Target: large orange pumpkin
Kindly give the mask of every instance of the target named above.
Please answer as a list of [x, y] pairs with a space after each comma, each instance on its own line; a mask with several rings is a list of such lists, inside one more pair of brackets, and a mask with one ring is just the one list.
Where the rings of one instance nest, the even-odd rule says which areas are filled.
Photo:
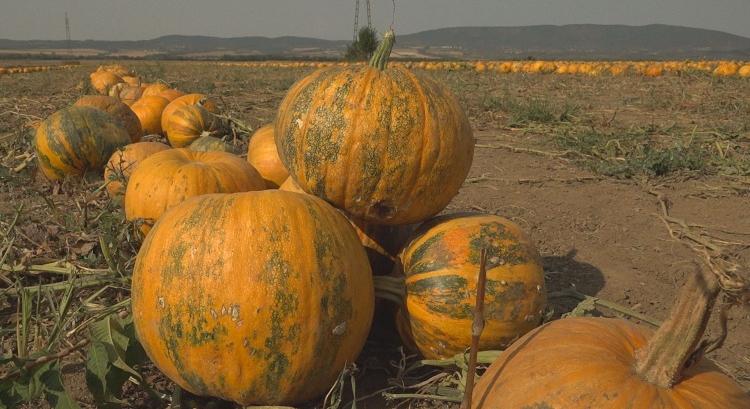
[[74, 106], [89, 106], [99, 109], [108, 113], [124, 127], [130, 136], [131, 142], [138, 142], [144, 134], [139, 119], [132, 109], [114, 97], [106, 96], [84, 96], [74, 103]]
[[471, 165], [473, 154], [473, 137], [469, 122], [455, 97], [444, 87], [431, 79], [416, 75], [401, 65], [385, 68], [394, 40], [393, 32], [387, 32], [368, 66], [353, 65], [324, 68], [300, 80], [290, 89], [279, 108], [275, 128], [275, 137], [279, 155], [290, 174], [304, 190], [327, 200], [360, 220], [380, 224], [406, 224], [421, 221], [441, 211], [456, 194], [463, 183]]
[[118, 76], [110, 72], [104, 71], [99, 71], [90, 74], [91, 85], [99, 94], [106, 95], [111, 87], [119, 83], [123, 83], [122, 79]]
[[293, 178], [289, 177], [279, 186], [279, 190], [294, 192], [299, 193], [305, 193], [293, 179]]
[[34, 143], [40, 168], [45, 176], [51, 180], [61, 179], [68, 175], [80, 175], [87, 171], [101, 169], [115, 150], [120, 147], [130, 143], [130, 137], [124, 128], [108, 114], [98, 109], [87, 106], [74, 106], [56, 112], [41, 123], [37, 129]]
[[734, 381], [696, 353], [718, 291], [716, 279], [699, 273], [685, 286], [669, 317], [655, 333], [621, 319], [589, 317], [568, 318], [551, 322], [527, 334], [502, 353], [479, 380], [472, 398], [472, 409], [537, 408], [563, 409], [572, 408], [688, 409], [750, 409], [750, 398]]
[[168, 123], [174, 111], [183, 106], [200, 104], [210, 112], [213, 113], [218, 113], [218, 106], [216, 100], [203, 94], [195, 93], [193, 94], [189, 94], [183, 95], [172, 100], [164, 110], [162, 117], [161, 124], [162, 128], [167, 135], [169, 134]]
[[274, 125], [267, 125], [257, 130], [252, 136], [248, 145], [248, 154], [247, 158], [248, 162], [254, 166], [263, 177], [269, 188], [276, 188], [282, 184], [290, 176], [280, 159], [278, 154], [274, 137]]
[[537, 251], [529, 239], [517, 225], [499, 216], [478, 214], [455, 214], [436, 218], [420, 226], [400, 256], [405, 280], [405, 314], [401, 315], [410, 331], [402, 333], [403, 337], [415, 343], [422, 355], [430, 359], [451, 357], [466, 350], [470, 345], [481, 249], [486, 248], [488, 256], [485, 308], [486, 325], [480, 339], [480, 349], [501, 349], [541, 323], [546, 303], [546, 298], [543, 268]]
[[161, 120], [162, 112], [169, 103], [168, 99], [158, 96], [143, 96], [130, 106], [131, 108], [138, 117], [141, 123], [142, 128], [146, 134], [162, 134]]
[[265, 184], [259, 174], [244, 160], [232, 154], [224, 152], [198, 152], [183, 148], [178, 148], [155, 153], [141, 162], [131, 174], [126, 191], [124, 205], [127, 220], [142, 220], [142, 232], [147, 233], [152, 225], [164, 212], [191, 197], [212, 193], [232, 193], [265, 189]]
[[223, 134], [226, 128], [224, 122], [218, 117], [199, 104], [193, 105], [183, 105], [178, 107], [172, 111], [166, 123], [166, 128], [162, 129], [169, 129], [167, 136], [170, 143], [173, 147], [186, 147], [202, 136], [219, 134]]
[[138, 163], [153, 154], [171, 148], [167, 145], [159, 142], [139, 142], [127, 145], [117, 150], [110, 158], [104, 170], [104, 179], [107, 183], [107, 190], [110, 197], [125, 193], [125, 186], [122, 182], [126, 183]]
[[187, 201], [166, 213], [147, 237], [138, 255], [133, 276], [133, 315], [138, 337], [149, 356], [159, 369], [179, 385], [192, 393], [223, 398], [245, 405], [294, 405], [320, 396], [328, 390], [346, 364], [354, 362], [364, 344], [372, 321], [374, 300], [371, 274], [364, 252], [346, 219], [330, 205], [313, 196], [274, 190], [259, 192], [201, 196]]

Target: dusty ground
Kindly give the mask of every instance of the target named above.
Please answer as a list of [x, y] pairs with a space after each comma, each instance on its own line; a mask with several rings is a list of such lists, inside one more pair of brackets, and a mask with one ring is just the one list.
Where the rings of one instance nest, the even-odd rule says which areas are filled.
[[[658, 216], [658, 202], [648, 189], [660, 191], [669, 197], [672, 215], [701, 226], [727, 241], [750, 243], [750, 81], [738, 79], [719, 80], [699, 73], [659, 78], [500, 75], [468, 72], [430, 72], [455, 91], [469, 115], [478, 141], [470, 179], [446, 211], [475, 210], [495, 213], [516, 221], [531, 234], [544, 258], [551, 292], [574, 286], [583, 293], [612, 301], [662, 320], [696, 255], [682, 244], [672, 239]], [[96, 180], [75, 186], [65, 186], [56, 194], [36, 176], [33, 162], [18, 172], [11, 170], [23, 162], [30, 136], [27, 125], [69, 104], [87, 91], [86, 79], [95, 66], [88, 63], [63, 74], [52, 72], [0, 77], [0, 163], [0, 232], [10, 223], [20, 202], [34, 214], [23, 213], [16, 226], [43, 225], [53, 219], [40, 196], [48, 196], [56, 203], [78, 202], [98, 185]], [[179, 89], [222, 96], [231, 115], [254, 127], [270, 122], [286, 89], [308, 69], [285, 70], [220, 67], [210, 63], [143, 63], [129, 64], [149, 80], [162, 79]], [[745, 387], [750, 387], [750, 311], [736, 308], [730, 313], [729, 332], [724, 348], [710, 356]], [[358, 384], [358, 397], [385, 386], [384, 380], [397, 374], [389, 360], [398, 359], [396, 342], [384, 342], [389, 333], [375, 335], [359, 365], [365, 372]], [[48, 249], [38, 249], [25, 257], [36, 263], [73, 255], [84, 261], [88, 255], [79, 247], [87, 242], [65, 240]], [[11, 347], [15, 307], [12, 300], [2, 298], [3, 347]], [[67, 369], [66, 382], [80, 400], [87, 401], [81, 365]], [[31, 248], [57, 233], [25, 231], [16, 245]], [[553, 304], [555, 314], [565, 313], [574, 304], [557, 300]], [[160, 390], [168, 391], [169, 384], [151, 371]], [[136, 399], [130, 402], [137, 407], [151, 407], [147, 401]], [[383, 407], [382, 400], [367, 400], [367, 407]], [[100, 200], [97, 209], [109, 208]], [[747, 260], [747, 250], [739, 254]]]

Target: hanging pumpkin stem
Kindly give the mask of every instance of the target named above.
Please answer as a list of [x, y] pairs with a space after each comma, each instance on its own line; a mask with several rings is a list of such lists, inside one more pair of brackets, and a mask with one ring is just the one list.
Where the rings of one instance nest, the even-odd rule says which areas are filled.
[[370, 60], [369, 65], [382, 71], [386, 68], [391, 52], [395, 43], [395, 34], [392, 30], [388, 30], [384, 35], [378, 47], [374, 53]]
[[697, 272], [692, 275], [682, 289], [677, 300], [673, 306], [668, 319], [663, 323], [644, 347], [636, 352], [635, 371], [640, 377], [646, 381], [663, 388], [670, 388], [680, 381], [682, 372], [692, 363], [696, 362], [695, 356], [709, 320], [713, 306], [720, 292], [719, 282], [714, 275], [699, 268]]

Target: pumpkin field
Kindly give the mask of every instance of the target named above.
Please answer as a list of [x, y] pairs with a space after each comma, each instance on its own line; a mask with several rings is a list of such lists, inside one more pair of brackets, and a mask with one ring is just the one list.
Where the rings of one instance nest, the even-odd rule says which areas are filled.
[[585, 408], [750, 408], [750, 64], [736, 61], [651, 62], [389, 61], [393, 38], [388, 33], [370, 63], [309, 62], [97, 61], [33, 66], [27, 61], [1, 63], [14, 69], [0, 69], [0, 408], [243, 408], [248, 407], [343, 408]]

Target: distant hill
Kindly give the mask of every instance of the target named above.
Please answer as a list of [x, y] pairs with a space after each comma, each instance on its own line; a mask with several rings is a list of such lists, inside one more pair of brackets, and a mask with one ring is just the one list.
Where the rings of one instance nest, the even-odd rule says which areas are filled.
[[[397, 36], [396, 56], [424, 58], [461, 58], [484, 59], [522, 58], [670, 59], [709, 58], [750, 59], [750, 39], [718, 31], [666, 25], [631, 26], [582, 24], [558, 26], [546, 25], [514, 27], [462, 27], [446, 28]], [[67, 58], [73, 55], [84, 57], [219, 58], [228, 57], [248, 58], [265, 56], [283, 58], [339, 58], [343, 53], [348, 41], [335, 41], [301, 37], [283, 37], [271, 38], [258, 36], [229, 38], [171, 35], [150, 40], [136, 41], [101, 41], [91, 40], [66, 42], [58, 40], [36, 40], [24, 41], [0, 39], [0, 55], [54, 55]]]

